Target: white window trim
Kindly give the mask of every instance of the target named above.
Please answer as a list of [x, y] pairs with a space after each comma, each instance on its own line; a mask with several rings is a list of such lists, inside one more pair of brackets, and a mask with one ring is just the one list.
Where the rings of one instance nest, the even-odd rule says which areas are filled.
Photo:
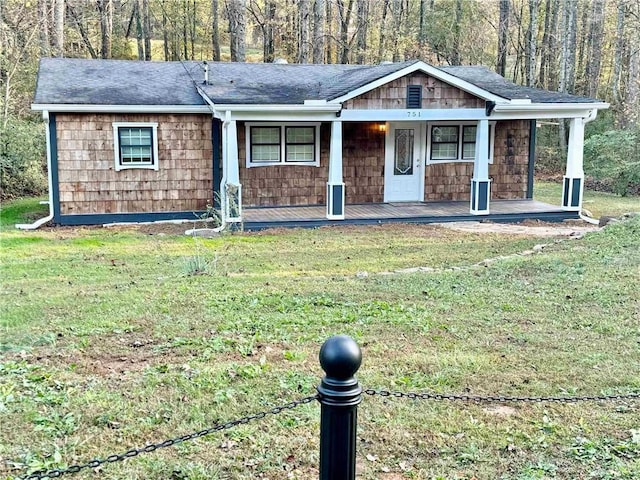
[[[277, 122], [247, 122], [245, 125], [246, 149], [246, 158], [245, 160], [246, 168], [252, 168], [266, 166], [285, 166], [289, 165], [306, 166], [320, 166], [320, 122], [289, 122], [283, 123]], [[251, 162], [251, 127], [280, 127], [280, 162]], [[311, 126], [315, 128], [314, 162], [298, 162], [286, 161], [286, 127], [304, 127]]]
[[[114, 141], [114, 151], [115, 171], [118, 171], [132, 169], [142, 169], [159, 170], [158, 143], [157, 129], [158, 125], [157, 123], [149, 122], [112, 122]], [[152, 128], [152, 152], [154, 161], [152, 165], [139, 163], [133, 163], [121, 164], [120, 159], [119, 128], [121, 127], [144, 128]]]
[[[427, 165], [431, 164], [452, 163], [463, 163], [474, 162], [474, 158], [462, 158], [463, 152], [463, 126], [477, 126], [478, 122], [438, 121], [436, 122], [427, 122], [427, 152], [426, 161]], [[432, 145], [431, 138], [432, 126], [456, 126], [459, 128], [458, 141], [458, 159], [431, 159], [431, 149]], [[489, 148], [489, 164], [493, 164], [494, 151], [495, 129], [496, 122], [494, 121], [489, 122], [490, 127]]]

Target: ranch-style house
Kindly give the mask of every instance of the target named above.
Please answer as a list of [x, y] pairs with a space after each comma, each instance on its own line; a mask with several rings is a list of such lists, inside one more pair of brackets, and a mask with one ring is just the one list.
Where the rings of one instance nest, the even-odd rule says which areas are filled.
[[[391, 221], [422, 222], [482, 218], [504, 221], [532, 218], [555, 220], [577, 217], [582, 205], [584, 125], [609, 105], [598, 100], [515, 85], [483, 66], [434, 67], [421, 61], [372, 65], [188, 62], [153, 62], [48, 58], [40, 62], [33, 110], [42, 111], [46, 126], [51, 216], [55, 224], [70, 225], [189, 219], [219, 201], [224, 222], [244, 222], [246, 229], [280, 225], [313, 226], [331, 223], [373, 223]], [[532, 200], [537, 120], [558, 118], [571, 120], [562, 199], [555, 206]]]

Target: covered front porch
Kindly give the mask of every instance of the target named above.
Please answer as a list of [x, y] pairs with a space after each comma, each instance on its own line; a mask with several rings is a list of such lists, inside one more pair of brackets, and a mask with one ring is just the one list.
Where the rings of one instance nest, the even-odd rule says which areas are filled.
[[295, 227], [310, 228], [328, 225], [359, 225], [393, 223], [431, 223], [461, 221], [474, 221], [517, 222], [525, 220], [557, 221], [579, 218], [578, 213], [565, 210], [561, 207], [530, 199], [522, 200], [492, 200], [491, 213], [480, 218], [469, 212], [469, 201], [376, 203], [375, 204], [345, 205], [344, 220], [334, 221], [326, 219], [326, 205], [277, 207], [248, 207], [243, 210], [244, 230], [258, 230], [279, 227]]

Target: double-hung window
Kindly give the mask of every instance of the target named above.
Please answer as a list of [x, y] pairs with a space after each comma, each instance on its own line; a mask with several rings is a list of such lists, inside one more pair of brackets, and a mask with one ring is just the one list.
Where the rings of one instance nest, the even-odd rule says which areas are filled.
[[115, 169], [117, 171], [125, 169], [151, 169], [158, 170], [158, 154], [157, 131], [157, 123], [147, 123], [113, 122]]
[[[429, 150], [428, 163], [437, 163], [463, 161], [473, 161], [475, 156], [476, 138], [477, 125], [473, 124], [433, 124], [429, 126], [428, 137]], [[494, 126], [490, 123], [489, 128], [488, 151], [489, 163], [493, 163], [493, 142]]]
[[247, 167], [271, 165], [304, 165], [319, 166], [319, 124], [315, 123], [293, 124], [262, 124], [248, 123], [246, 127], [247, 147]]

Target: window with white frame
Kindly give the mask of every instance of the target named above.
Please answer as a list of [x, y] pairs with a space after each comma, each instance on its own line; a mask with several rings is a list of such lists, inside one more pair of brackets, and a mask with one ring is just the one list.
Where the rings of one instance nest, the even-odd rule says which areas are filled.
[[115, 170], [117, 171], [125, 169], [151, 169], [158, 170], [158, 154], [157, 131], [157, 123], [113, 122]]
[[[429, 153], [427, 158], [429, 163], [435, 163], [473, 161], [475, 156], [476, 138], [476, 134], [477, 128], [476, 124], [459, 124], [446, 123], [442, 124], [433, 124], [429, 125], [428, 134], [428, 145]], [[493, 163], [494, 125], [489, 123], [488, 155], [489, 157], [489, 163]]]
[[305, 165], [318, 166], [320, 153], [319, 140], [320, 123], [274, 124], [268, 124], [246, 123], [247, 167], [271, 165]]

